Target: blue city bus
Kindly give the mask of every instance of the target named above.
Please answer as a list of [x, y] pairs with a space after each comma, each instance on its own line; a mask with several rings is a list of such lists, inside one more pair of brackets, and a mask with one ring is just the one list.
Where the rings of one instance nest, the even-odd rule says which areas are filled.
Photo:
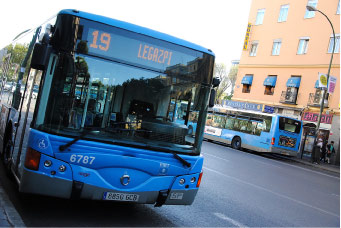
[[270, 114], [252, 111], [229, 108], [216, 107], [210, 109], [207, 115], [204, 138], [208, 140], [212, 140], [229, 144], [235, 149], [239, 150], [243, 148], [252, 150], [258, 152], [269, 153], [273, 153], [291, 156], [296, 156], [298, 152], [300, 144], [302, 131], [302, 121], [292, 118], [275, 114]]
[[[209, 98], [214, 96], [212, 90], [217, 85], [213, 77], [214, 55], [211, 50], [177, 38], [145, 28], [113, 19], [75, 10], [63, 10], [45, 24], [36, 29], [21, 35], [15, 40], [16, 44], [22, 39], [32, 39], [35, 48], [28, 48], [26, 56], [30, 56], [26, 68], [23, 64], [17, 79], [18, 83], [15, 92], [2, 92], [0, 123], [0, 140], [1, 156], [7, 171], [15, 176], [20, 192], [65, 198], [80, 199], [105, 200], [160, 205], [189, 205], [193, 203], [201, 181], [203, 158], [200, 154], [208, 106], [213, 104]], [[171, 103], [175, 100], [187, 101], [198, 114], [198, 120], [195, 132], [183, 124], [178, 123], [173, 119], [169, 118]], [[6, 70], [3, 78], [9, 77], [10, 71]]]

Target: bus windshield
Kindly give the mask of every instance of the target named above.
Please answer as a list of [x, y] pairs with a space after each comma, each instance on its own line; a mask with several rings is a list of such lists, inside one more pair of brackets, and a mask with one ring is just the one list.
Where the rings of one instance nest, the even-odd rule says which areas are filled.
[[[199, 153], [197, 149], [197, 142], [191, 137], [192, 132], [188, 133], [188, 127], [183, 124], [176, 123], [169, 116], [171, 101], [175, 99], [192, 100], [193, 110], [200, 110], [205, 101], [198, 96], [209, 92], [209, 88], [198, 82], [193, 82], [183, 77], [170, 77], [169, 75], [114, 62], [100, 58], [78, 54], [74, 56], [66, 55], [60, 55], [51, 84], [45, 83], [43, 91], [48, 91], [49, 95], [47, 100], [42, 99], [34, 126], [40, 130], [71, 137], [77, 137], [86, 128], [93, 128], [100, 129], [101, 134], [87, 134], [84, 138], [92, 140], [143, 148], [153, 149], [161, 151], [173, 151], [181, 153]], [[203, 125], [204, 121], [198, 124]]]

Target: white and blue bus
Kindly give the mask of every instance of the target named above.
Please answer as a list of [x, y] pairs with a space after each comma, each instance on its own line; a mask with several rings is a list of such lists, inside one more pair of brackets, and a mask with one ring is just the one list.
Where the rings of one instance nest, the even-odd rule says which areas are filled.
[[[98, 200], [109, 200], [160, 205], [191, 205], [198, 191], [202, 175], [203, 158], [200, 154], [208, 105], [213, 103], [209, 100], [213, 86], [217, 86], [213, 78], [214, 56], [211, 50], [177, 38], [145, 28], [109, 18], [75, 10], [62, 10], [48, 25], [19, 36], [14, 45], [20, 43], [21, 38], [29, 37], [34, 45], [33, 51], [29, 47], [26, 55], [29, 62], [21, 67], [15, 92], [3, 91], [1, 101], [0, 130], [0, 146], [1, 156], [7, 170], [14, 175], [19, 185], [19, 192], [38, 194], [66, 198], [80, 198]], [[173, 100], [187, 101], [199, 115], [195, 132], [183, 124], [176, 123], [174, 118], [168, 118]], [[4, 79], [13, 78], [10, 71], [14, 66], [5, 69]]]
[[[259, 152], [266, 152], [286, 155], [291, 156], [296, 156], [298, 152], [301, 139], [302, 127], [302, 121], [288, 117], [275, 114], [270, 114], [251, 111], [228, 108], [216, 108], [216, 107], [208, 111], [204, 137], [209, 140], [217, 141], [229, 144], [234, 148], [238, 150], [242, 148], [248, 149]], [[192, 117], [191, 119], [196, 119]]]

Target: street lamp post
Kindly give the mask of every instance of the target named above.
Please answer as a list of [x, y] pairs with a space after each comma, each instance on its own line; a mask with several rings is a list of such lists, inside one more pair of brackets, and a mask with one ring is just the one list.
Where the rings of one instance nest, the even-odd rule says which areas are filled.
[[[308, 11], [316, 11], [320, 13], [327, 18], [327, 19], [331, 26], [333, 34], [333, 45], [330, 62], [329, 64], [327, 76], [327, 84], [328, 85], [329, 79], [333, 56], [335, 49], [335, 33], [333, 25], [328, 16], [319, 10], [312, 6], [307, 5], [306, 7]], [[324, 102], [326, 95], [326, 90], [323, 90], [322, 96], [322, 100], [320, 106], [320, 110], [317, 124], [316, 129], [316, 136], [314, 142], [314, 148], [313, 150], [315, 151], [317, 139], [318, 129], [319, 131], [321, 120], [322, 114], [324, 107]], [[327, 90], [328, 88], [328, 86], [327, 86]], [[313, 160], [314, 162], [314, 159]]]

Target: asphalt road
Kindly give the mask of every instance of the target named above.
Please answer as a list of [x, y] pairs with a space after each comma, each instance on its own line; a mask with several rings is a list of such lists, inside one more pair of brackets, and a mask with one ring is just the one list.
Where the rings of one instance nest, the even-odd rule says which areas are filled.
[[15, 190], [15, 184], [8, 179], [3, 173], [3, 166], [0, 167], [0, 180], [11, 200], [27, 226], [65, 226], [100, 227], [124, 226], [173, 227], [177, 226], [188, 227], [220, 226], [225, 227], [295, 227], [299, 226], [308, 227], [340, 227], [340, 180], [339, 176], [291, 163], [276, 160], [252, 154], [234, 150], [228, 147], [212, 143], [204, 142], [202, 149], [205, 158], [203, 180], [195, 202], [190, 206], [164, 206], [160, 208], [155, 208], [151, 205], [141, 205], [119, 204], [110, 202], [76, 201], [57, 199], [45, 197], [21, 197]]

